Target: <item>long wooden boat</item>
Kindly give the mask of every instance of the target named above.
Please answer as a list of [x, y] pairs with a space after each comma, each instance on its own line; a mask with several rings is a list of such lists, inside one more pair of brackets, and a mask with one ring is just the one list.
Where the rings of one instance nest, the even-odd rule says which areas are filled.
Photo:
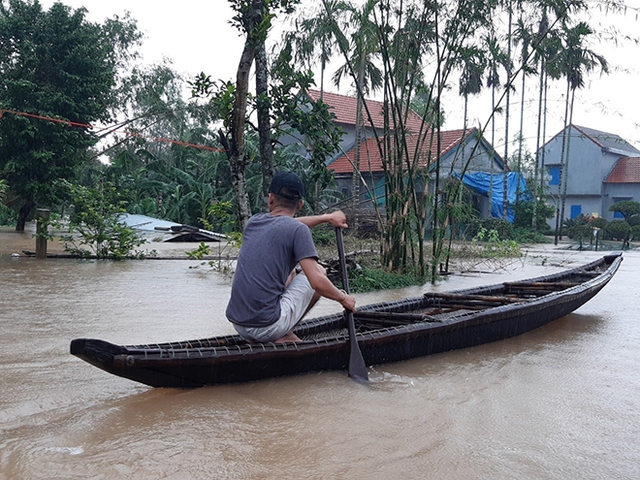
[[[512, 337], [537, 328], [566, 315], [583, 305], [601, 290], [615, 274], [622, 260], [622, 255], [608, 255], [581, 267], [542, 277], [444, 293], [428, 293], [420, 297], [361, 307], [354, 315], [358, 343], [367, 366], [400, 361], [426, 355], [483, 344]], [[296, 343], [249, 344], [236, 335], [166, 343], [120, 346], [96, 339], [74, 339], [69, 348], [72, 354], [110, 373], [155, 387], [170, 387], [187, 388], [258, 380], [273, 377], [327, 370], [346, 370], [349, 360], [349, 344], [346, 323], [341, 313], [302, 321], [294, 332], [304, 341]]]

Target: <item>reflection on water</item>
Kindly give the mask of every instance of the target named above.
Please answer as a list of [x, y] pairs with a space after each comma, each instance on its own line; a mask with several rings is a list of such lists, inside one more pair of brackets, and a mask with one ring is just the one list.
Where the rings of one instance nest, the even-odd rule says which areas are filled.
[[[391, 365], [375, 366], [371, 371], [372, 383], [364, 386], [349, 380], [344, 372], [329, 372], [236, 385], [187, 390], [153, 389], [108, 374], [67, 354], [71, 338], [98, 337], [117, 343], [142, 343], [233, 333], [223, 316], [230, 289], [229, 280], [216, 274], [188, 268], [188, 261], [137, 261], [125, 262], [17, 259], [0, 255], [0, 478], [124, 478], [148, 479], [217, 478], [453, 478], [457, 479], [604, 478], [636, 479], [640, 473], [639, 324], [635, 304], [640, 253], [628, 252], [617, 276], [598, 296], [575, 313], [538, 330], [510, 340]], [[435, 288], [444, 290], [538, 275], [550, 271], [532, 258], [524, 268], [499, 274], [455, 278]], [[360, 305], [420, 293], [422, 288], [357, 296]], [[320, 302], [317, 315], [336, 311], [337, 304]], [[563, 262], [583, 263], [594, 253], [565, 257]]]

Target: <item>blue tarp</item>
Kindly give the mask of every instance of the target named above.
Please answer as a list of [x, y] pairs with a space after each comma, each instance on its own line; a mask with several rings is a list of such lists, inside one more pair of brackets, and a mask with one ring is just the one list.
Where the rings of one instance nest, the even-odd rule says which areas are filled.
[[[464, 175], [463, 182], [465, 184], [475, 192], [485, 197], [489, 196], [490, 189], [492, 193], [491, 206], [491, 216], [497, 218], [502, 218], [503, 200], [503, 182], [504, 178], [502, 173], [496, 173], [492, 174], [488, 173], [479, 172]], [[518, 189], [522, 198], [531, 199], [526, 182], [522, 174], [517, 172], [509, 172], [507, 175], [507, 200], [508, 204], [515, 204]], [[383, 206], [385, 201], [385, 182], [383, 177], [376, 183], [374, 192], [378, 206]], [[513, 224], [515, 214], [512, 208], [507, 208], [507, 220]], [[364, 196], [369, 199], [372, 196], [368, 193]], [[454, 173], [455, 178], [459, 178], [459, 174]]]
[[[503, 192], [504, 178], [503, 173], [496, 173], [492, 175], [488, 173], [478, 172], [479, 173], [465, 174], [463, 177], [463, 183], [470, 187], [473, 191], [488, 198], [490, 190], [492, 195], [491, 202], [491, 217], [502, 218], [503, 204]], [[507, 201], [510, 205], [515, 203], [518, 190], [526, 198], [530, 198], [526, 182], [521, 173], [515, 172], [509, 172], [507, 175]], [[507, 220], [513, 223], [515, 215], [512, 208], [508, 208], [507, 213]]]

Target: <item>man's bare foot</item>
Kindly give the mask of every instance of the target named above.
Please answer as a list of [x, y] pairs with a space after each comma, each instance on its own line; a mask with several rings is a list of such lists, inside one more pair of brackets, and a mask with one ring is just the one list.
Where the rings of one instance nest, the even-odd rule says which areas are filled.
[[301, 342], [302, 340], [296, 335], [293, 332], [289, 332], [284, 336], [279, 339], [275, 340], [274, 344], [275, 343], [296, 342]]

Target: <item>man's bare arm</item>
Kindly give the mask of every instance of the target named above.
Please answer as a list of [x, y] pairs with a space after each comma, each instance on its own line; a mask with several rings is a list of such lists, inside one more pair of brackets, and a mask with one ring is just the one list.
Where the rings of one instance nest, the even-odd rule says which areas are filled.
[[342, 211], [338, 210], [328, 214], [315, 215], [313, 216], [297, 217], [296, 219], [306, 225], [310, 228], [312, 228], [323, 223], [328, 223], [334, 227], [344, 228], [348, 227], [346, 220], [346, 215]]
[[318, 264], [314, 258], [301, 259], [299, 263], [311, 286], [318, 294], [329, 299], [336, 301], [346, 308], [352, 311], [356, 311], [356, 301], [354, 297], [339, 289], [329, 280], [323, 267]]

